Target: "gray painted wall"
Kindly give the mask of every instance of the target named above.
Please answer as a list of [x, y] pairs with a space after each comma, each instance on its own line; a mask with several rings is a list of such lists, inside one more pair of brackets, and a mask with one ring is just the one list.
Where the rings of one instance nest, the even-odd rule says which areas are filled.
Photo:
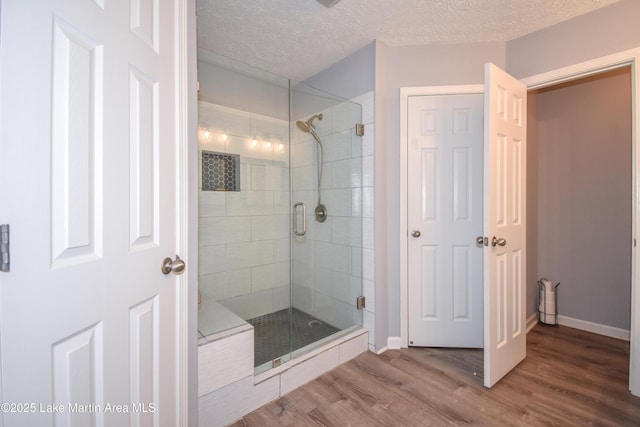
[[289, 87], [287, 79], [278, 77], [258, 69], [253, 69], [253, 76], [219, 66], [200, 59], [198, 63], [198, 79], [200, 83], [199, 100], [232, 108], [243, 111], [248, 111], [266, 116], [289, 121]]
[[388, 77], [388, 48], [380, 42], [376, 42], [375, 69], [375, 135], [374, 156], [375, 166], [374, 187], [375, 219], [374, 228], [375, 252], [374, 256], [376, 285], [375, 292], [375, 348], [379, 350], [386, 347], [389, 335], [390, 316], [397, 316], [398, 308], [397, 303], [393, 307], [394, 299], [389, 297], [388, 263], [386, 258], [390, 255], [387, 243], [389, 230], [387, 208], [387, 195], [394, 192], [387, 184], [387, 166], [388, 160], [385, 155], [386, 151], [386, 131], [389, 114], [386, 84]]
[[[560, 283], [558, 308], [561, 315], [628, 330], [630, 326], [631, 254], [631, 71], [627, 68], [543, 90], [537, 95], [538, 169], [538, 230], [539, 253], [538, 275]], [[535, 126], [537, 122], [529, 122], [529, 128]]]
[[309, 78], [302, 82], [304, 84], [346, 99], [351, 99], [374, 90], [375, 80], [375, 43], [371, 43], [335, 64]]
[[506, 51], [507, 65], [506, 71], [519, 78], [526, 77], [640, 46], [640, 0], [623, 0], [614, 4], [577, 17], [559, 24], [508, 42]]

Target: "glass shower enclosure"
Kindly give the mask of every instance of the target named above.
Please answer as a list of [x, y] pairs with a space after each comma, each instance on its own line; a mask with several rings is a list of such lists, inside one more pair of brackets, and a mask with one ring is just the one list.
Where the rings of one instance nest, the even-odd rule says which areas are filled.
[[204, 344], [221, 332], [250, 323], [254, 333], [254, 364], [257, 374], [296, 357], [362, 326], [362, 310], [357, 309], [357, 299], [362, 293], [362, 165], [361, 137], [354, 131], [362, 116], [360, 105], [216, 55], [200, 51], [198, 64], [200, 85], [198, 142], [199, 146], [199, 342]]

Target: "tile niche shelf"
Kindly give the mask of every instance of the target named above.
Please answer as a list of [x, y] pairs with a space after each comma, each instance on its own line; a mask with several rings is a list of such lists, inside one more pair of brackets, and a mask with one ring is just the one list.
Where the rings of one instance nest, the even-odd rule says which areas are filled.
[[240, 191], [240, 155], [213, 152], [202, 150], [202, 191]]

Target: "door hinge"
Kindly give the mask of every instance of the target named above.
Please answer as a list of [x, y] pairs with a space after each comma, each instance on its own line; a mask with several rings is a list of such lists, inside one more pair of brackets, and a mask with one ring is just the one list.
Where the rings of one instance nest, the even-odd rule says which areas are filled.
[[0, 272], [10, 272], [10, 245], [9, 247], [10, 239], [10, 228], [8, 224], [0, 224]]
[[365, 308], [365, 297], [363, 296], [358, 296], [356, 300], [356, 305], [357, 309], [361, 309]]
[[365, 130], [365, 125], [359, 123], [355, 125], [356, 136], [364, 136]]

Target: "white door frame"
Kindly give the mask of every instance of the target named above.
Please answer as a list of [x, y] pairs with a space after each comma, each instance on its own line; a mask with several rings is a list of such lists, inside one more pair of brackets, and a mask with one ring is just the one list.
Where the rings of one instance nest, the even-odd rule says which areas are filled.
[[178, 202], [176, 207], [177, 211], [176, 236], [176, 253], [185, 254], [186, 270], [179, 278], [176, 294], [178, 309], [176, 321], [177, 325], [176, 359], [178, 363], [177, 391], [178, 395], [177, 421], [179, 426], [188, 426], [197, 424], [198, 417], [197, 378], [198, 373], [197, 354], [197, 309], [198, 246], [197, 223], [198, 206], [197, 191], [197, 144], [191, 142], [197, 141], [197, 52], [196, 29], [196, 0], [180, 0], [176, 12], [176, 21], [178, 30], [177, 51], [177, 96], [178, 122], [176, 128], [177, 147], [176, 158]]
[[[521, 80], [529, 90], [541, 88], [627, 66], [631, 66], [632, 93], [632, 239], [637, 239], [636, 233], [640, 224], [638, 212], [640, 204], [640, 175], [637, 168], [640, 163], [640, 135], [638, 128], [640, 120], [640, 47], [601, 57], [525, 78]], [[483, 93], [484, 89], [482, 85], [465, 86], [407, 87], [400, 89], [401, 128], [400, 197], [400, 312], [400, 347], [408, 347], [408, 316], [407, 243], [408, 239], [407, 208], [407, 98], [411, 95], [441, 95], [467, 93]], [[633, 249], [632, 254], [630, 347], [630, 370], [629, 387], [633, 395], [640, 396], [640, 279], [636, 273], [637, 267], [640, 263], [640, 253]]]
[[[631, 66], [632, 96], [632, 234], [630, 241], [632, 245], [637, 233], [639, 222], [638, 212], [640, 204], [640, 197], [638, 193], [640, 186], [638, 168], [640, 164], [640, 144], [638, 128], [640, 121], [640, 73], [638, 69], [640, 65], [640, 47], [591, 60], [521, 79], [528, 89], [537, 89], [627, 66]], [[630, 335], [630, 364], [629, 387], [633, 395], [640, 396], [640, 281], [636, 271], [640, 260], [638, 251], [632, 246], [631, 265], [631, 312]]]

